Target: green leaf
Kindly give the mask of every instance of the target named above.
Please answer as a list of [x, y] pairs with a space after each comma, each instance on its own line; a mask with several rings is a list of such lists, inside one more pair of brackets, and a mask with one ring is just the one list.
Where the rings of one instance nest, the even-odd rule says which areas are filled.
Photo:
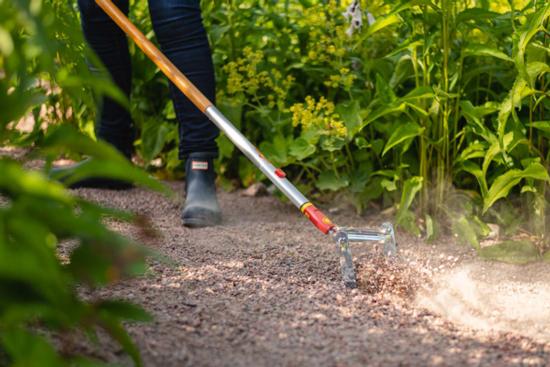
[[141, 307], [124, 301], [112, 300], [103, 300], [98, 303], [94, 305], [101, 312], [106, 312], [110, 315], [118, 318], [126, 320], [141, 321], [152, 321], [152, 316]]
[[320, 140], [320, 145], [322, 150], [330, 152], [338, 151], [342, 149], [346, 143], [346, 140], [343, 138], [335, 136], [322, 136]]
[[487, 195], [484, 199], [483, 213], [484, 213], [499, 199], [507, 196], [510, 190], [515, 186], [523, 179], [527, 178], [544, 181], [549, 181], [550, 179], [546, 168], [539, 163], [533, 163], [523, 170], [515, 169], [510, 170], [495, 179], [489, 190]]
[[30, 195], [40, 197], [45, 197], [57, 200], [66, 203], [72, 203], [73, 199], [69, 192], [59, 183], [49, 181], [45, 176], [38, 172], [26, 171], [17, 163], [6, 158], [0, 158], [0, 187], [0, 191], [12, 196], [21, 195], [21, 194], [26, 196]]
[[423, 86], [417, 87], [408, 93], [403, 97], [399, 99], [404, 102], [408, 102], [421, 99], [429, 99], [433, 98], [435, 94], [434, 95], [433, 89], [432, 87]]
[[260, 149], [266, 157], [270, 161], [277, 166], [284, 166], [289, 163], [288, 158], [288, 146], [286, 138], [282, 135], [276, 135], [272, 142], [264, 142], [260, 144]]
[[91, 159], [60, 173], [68, 177], [63, 182], [68, 186], [78, 181], [92, 177], [100, 177], [116, 179], [133, 183], [134, 184], [150, 188], [163, 193], [168, 194], [169, 190], [167, 186], [146, 173], [140, 168], [133, 165], [128, 161], [116, 161], [95, 159]]
[[425, 214], [425, 220], [426, 230], [425, 228], [426, 236], [426, 240], [429, 242], [437, 238], [438, 234], [438, 229], [437, 224], [429, 214]]
[[463, 215], [461, 215], [458, 220], [453, 223], [453, 231], [461, 243], [465, 243], [469, 245], [476, 250], [480, 250], [480, 245], [478, 239], [477, 233], [473, 224]]
[[298, 138], [292, 142], [289, 148], [289, 154], [296, 158], [297, 160], [301, 161], [315, 153], [316, 147], [308, 142], [305, 138]]
[[514, 61], [519, 73], [519, 77], [526, 81], [530, 80], [527, 68], [525, 64], [525, 53], [531, 41], [539, 31], [544, 30], [544, 24], [547, 18], [550, 17], [550, 4], [546, 4], [533, 14], [531, 14], [528, 20], [522, 27], [518, 34], [514, 39], [514, 48], [513, 46]]
[[547, 121], [536, 121], [528, 124], [528, 126], [530, 126], [537, 129], [542, 131], [546, 133], [550, 133], [550, 120], [545, 120]]
[[406, 107], [405, 103], [399, 103], [397, 104], [391, 104], [388, 106], [384, 105], [384, 106], [372, 112], [367, 115], [367, 119], [362, 122], [359, 130], [360, 130], [367, 126], [371, 123], [379, 119], [384, 116], [395, 113], [405, 111]]
[[423, 178], [419, 176], [415, 176], [408, 179], [404, 182], [402, 194], [398, 212], [396, 216], [396, 224], [401, 224], [405, 218], [405, 213], [408, 212], [411, 205], [418, 192], [422, 189], [423, 182]]
[[464, 22], [473, 21], [473, 24], [476, 24], [482, 21], [487, 20], [492, 20], [501, 15], [495, 12], [490, 11], [486, 9], [480, 8], [470, 8], [462, 11], [457, 15], [457, 22], [461, 23]]
[[230, 121], [239, 129], [241, 128], [242, 119], [243, 105], [241, 101], [233, 99], [224, 99], [218, 103], [218, 107], [220, 111]]
[[530, 85], [535, 85], [535, 82], [538, 77], [542, 74], [550, 72], [550, 67], [547, 63], [543, 62], [529, 62], [526, 67], [527, 73], [529, 76]]
[[171, 130], [177, 128], [177, 125], [169, 125], [155, 120], [151, 123], [147, 124], [142, 134], [142, 151], [144, 160], [148, 162], [154, 159], [162, 150], [167, 140], [167, 137]]
[[354, 134], [359, 128], [361, 123], [360, 110], [360, 105], [358, 100], [354, 100], [347, 102], [338, 104], [335, 110], [337, 114], [341, 117], [344, 122], [346, 127], [351, 134]]
[[133, 361], [137, 367], [141, 367], [142, 363], [140, 354], [139, 350], [119, 320], [109, 315], [103, 314], [101, 322], [103, 327], [113, 339], [115, 339], [131, 357]]
[[402, 19], [396, 14], [392, 14], [385, 17], [378, 18], [373, 24], [369, 26], [367, 30], [361, 38], [357, 45], [361, 44], [369, 37], [375, 33], [387, 27], [397, 23], [401, 22]]
[[1, 335], [2, 341], [2, 345], [6, 348], [6, 352], [10, 355], [13, 361], [13, 366], [35, 366], [54, 367], [66, 365], [57, 353], [51, 344], [44, 338], [19, 329], [14, 330], [3, 330]]
[[325, 190], [336, 191], [345, 187], [349, 186], [349, 181], [347, 177], [343, 176], [337, 176], [331, 171], [323, 171], [319, 176], [315, 186], [321, 190]]
[[463, 52], [463, 56], [487, 56], [494, 57], [498, 59], [510, 62], [513, 62], [513, 59], [504, 53], [496, 49], [480, 44], [470, 44], [464, 48], [462, 52]]
[[393, 103], [397, 98], [393, 90], [383, 77], [379, 74], [376, 74], [376, 97], [381, 99], [380, 100], [386, 105]]
[[394, 131], [388, 140], [384, 149], [382, 153], [382, 157], [390, 150], [394, 147], [418, 136], [424, 131], [424, 128], [413, 122], [408, 122], [400, 125]]
[[537, 248], [530, 241], [524, 240], [522, 241], [505, 241], [496, 245], [491, 246], [480, 249], [479, 253], [482, 258], [515, 264], [525, 264], [539, 260], [539, 256]]
[[467, 160], [463, 162], [461, 166], [462, 170], [473, 175], [476, 179], [480, 188], [481, 193], [482, 197], [486, 197], [488, 191], [487, 184], [485, 179], [485, 175], [479, 166], [475, 162]]

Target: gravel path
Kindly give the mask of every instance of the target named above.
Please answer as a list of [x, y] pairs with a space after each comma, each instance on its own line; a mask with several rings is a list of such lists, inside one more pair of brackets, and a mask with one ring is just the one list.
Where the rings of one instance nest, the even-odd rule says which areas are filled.
[[[181, 198], [168, 199], [140, 188], [126, 192], [79, 190], [77, 194], [104, 204], [137, 212], [149, 217], [161, 236], [155, 240], [139, 239], [139, 231], [126, 224], [112, 223], [121, 232], [146, 242], [172, 262], [153, 262], [147, 275], [101, 291], [100, 296], [112, 296], [127, 299], [142, 305], [156, 317], [154, 322], [128, 325], [141, 350], [146, 366], [408, 366], [431, 365], [535, 366], [550, 365], [550, 336], [543, 331], [550, 330], [550, 318], [539, 317], [550, 308], [550, 265], [538, 264], [520, 269], [501, 264], [495, 265], [477, 260], [470, 250], [443, 240], [430, 246], [399, 231], [400, 257], [391, 263], [377, 256], [373, 246], [353, 247], [360, 278], [359, 289], [349, 290], [342, 286], [334, 245], [314, 229], [294, 208], [271, 197], [245, 197], [238, 193], [219, 193], [225, 221], [220, 227], [193, 230], [182, 227], [180, 222]], [[509, 304], [513, 308], [515, 293], [519, 289], [521, 295], [530, 294], [539, 301], [532, 303], [537, 314], [531, 324], [521, 323], [522, 317], [529, 317], [529, 309], [518, 310], [510, 323], [504, 318], [511, 308], [483, 310], [494, 295], [511, 297]], [[88, 352], [115, 363], [130, 364], [128, 358], [109, 341], [104, 340]], [[380, 224], [386, 218], [353, 216], [347, 210], [333, 216], [334, 222], [352, 226], [366, 226]], [[502, 284], [513, 271], [524, 274], [522, 279], [510, 278], [516, 288], [504, 287], [505, 293], [484, 288]], [[463, 320], [468, 313], [487, 322], [481, 327]], [[456, 304], [463, 304], [457, 312], [446, 314]], [[181, 191], [181, 184], [170, 184], [177, 193]], [[485, 292], [475, 293], [475, 285], [483, 288]], [[496, 321], [500, 322], [498, 329], [489, 326]], [[443, 293], [454, 286], [457, 292]], [[463, 266], [468, 270], [464, 279]]]

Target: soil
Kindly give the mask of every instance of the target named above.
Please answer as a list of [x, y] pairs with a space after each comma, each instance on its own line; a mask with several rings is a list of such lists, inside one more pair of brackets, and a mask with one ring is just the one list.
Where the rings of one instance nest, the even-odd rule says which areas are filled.
[[[550, 264], [540, 263], [522, 266], [488, 262], [478, 259], [472, 249], [457, 245], [452, 237], [429, 244], [398, 230], [399, 256], [392, 261], [379, 256], [380, 249], [370, 244], [352, 245], [360, 288], [351, 291], [342, 285], [334, 244], [310, 225], [295, 208], [271, 196], [249, 197], [240, 192], [218, 193], [225, 218], [223, 224], [213, 228], [189, 229], [180, 225], [181, 194], [172, 199], [137, 188], [123, 192], [86, 189], [76, 190], [77, 194], [108, 206], [134, 211], [148, 217], [160, 236], [155, 239], [145, 238], [140, 230], [129, 224], [111, 223], [114, 228], [148, 245], [169, 260], [163, 261], [152, 260], [147, 275], [102, 290], [94, 296], [122, 298], [140, 304], [154, 315], [153, 322], [128, 324], [128, 329], [140, 348], [145, 366], [407, 366], [428, 365], [539, 366], [550, 365]], [[109, 362], [132, 365], [127, 356], [104, 337], [97, 346], [82, 346], [85, 352]], [[347, 210], [341, 210], [331, 218], [338, 224], [359, 227], [375, 227], [387, 219], [377, 213], [358, 216]], [[182, 183], [169, 183], [176, 193], [182, 193]]]

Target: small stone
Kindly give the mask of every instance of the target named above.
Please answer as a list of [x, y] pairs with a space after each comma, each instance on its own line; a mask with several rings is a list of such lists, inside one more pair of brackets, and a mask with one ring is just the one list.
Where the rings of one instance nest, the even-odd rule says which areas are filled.
[[267, 195], [268, 192], [266, 187], [263, 183], [259, 182], [256, 182], [250, 186], [246, 189], [242, 191], [241, 195], [243, 196], [250, 197], [258, 197]]

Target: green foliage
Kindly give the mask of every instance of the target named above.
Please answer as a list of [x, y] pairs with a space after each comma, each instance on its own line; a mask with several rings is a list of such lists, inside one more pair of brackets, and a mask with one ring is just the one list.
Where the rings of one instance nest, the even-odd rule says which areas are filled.
[[[533, 229], [539, 236], [544, 234], [548, 215], [547, 202], [548, 140], [550, 136], [547, 114], [550, 103], [547, 89], [549, 81], [547, 26], [550, 6], [541, 0], [514, 2], [514, 8], [505, 0], [463, 2], [436, 0], [418, 2], [391, 0], [362, 1], [364, 25], [350, 35], [348, 22], [342, 15], [348, 3], [333, 1], [295, 1], [273, 2], [263, 0], [203, 2], [203, 17], [210, 36], [218, 86], [217, 105], [276, 165], [284, 166], [288, 175], [312, 196], [323, 197], [342, 191], [360, 213], [371, 199], [400, 208], [398, 222], [407, 229], [428, 235], [427, 228], [416, 218], [430, 218], [430, 228], [456, 227], [452, 222], [461, 216], [495, 220], [500, 202], [519, 196], [527, 208], [532, 201], [538, 202], [537, 214], [522, 215], [525, 222], [539, 222]], [[137, 67], [137, 103], [133, 103], [133, 114], [143, 127], [138, 146], [145, 162], [160, 157], [160, 169], [166, 171], [174, 167], [176, 140], [173, 109], [165, 99], [165, 78], [132, 47], [134, 63]], [[224, 183], [239, 181], [245, 186], [263, 178], [223, 135], [219, 141], [221, 152], [217, 167]], [[474, 206], [469, 212], [458, 213], [447, 205], [449, 187], [467, 192]], [[152, 34], [144, 3], [138, 1], [133, 12], [134, 19], [147, 34]], [[412, 192], [409, 180], [416, 177], [423, 179]]]
[[[104, 220], [133, 221], [134, 215], [101, 207], [74, 196], [60, 184], [48, 179], [44, 173], [23, 168], [22, 163], [4, 156], [0, 160], [0, 285], [0, 365], [36, 366], [101, 365], [96, 361], [75, 354], [64, 341], [76, 337], [86, 337], [91, 341], [97, 340], [96, 331], [102, 329], [121, 345], [137, 365], [141, 365], [139, 352], [122, 325], [127, 321], [144, 321], [150, 318], [141, 308], [121, 301], [96, 298], [85, 300], [80, 297], [78, 287], [97, 288], [144, 272], [147, 250], [109, 229]], [[107, 80], [90, 74], [82, 56], [86, 55], [91, 62], [97, 61], [84, 45], [79, 30], [75, 9], [63, 1], [46, 1], [0, 0], [0, 136], [2, 146], [9, 144], [30, 148], [39, 147], [46, 157], [46, 171], [52, 159], [60, 154], [84, 154], [94, 157], [93, 162], [75, 170], [72, 180], [100, 174], [124, 179], [158, 190], [165, 190], [161, 185], [139, 169], [132, 166], [113, 148], [79, 133], [75, 127], [88, 131], [94, 114], [94, 93], [107, 94], [126, 104], [123, 95]], [[29, 131], [23, 132], [15, 124], [32, 111], [34, 122]], [[58, 244], [69, 240], [74, 249], [67, 255], [58, 254]], [[57, 340], [62, 352], [53, 346], [52, 339]]]

